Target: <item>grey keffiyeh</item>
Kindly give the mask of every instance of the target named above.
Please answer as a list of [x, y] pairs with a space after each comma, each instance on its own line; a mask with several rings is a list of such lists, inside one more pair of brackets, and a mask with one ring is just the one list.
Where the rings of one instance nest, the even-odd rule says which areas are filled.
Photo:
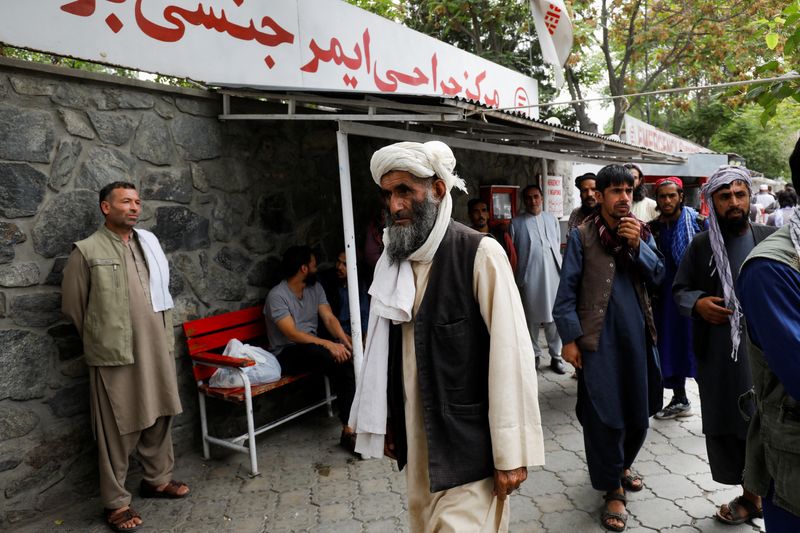
[[[736, 181], [743, 181], [750, 188], [752, 183], [749, 170], [743, 167], [723, 165], [719, 168], [702, 188], [702, 195], [709, 208], [709, 235], [712, 251], [712, 259], [722, 284], [724, 301], [727, 308], [734, 312], [729, 317], [731, 333], [732, 351], [731, 356], [734, 361], [738, 361], [738, 353], [741, 337], [741, 326], [742, 310], [735, 293], [731, 268], [724, 241], [711, 195], [719, 189]], [[792, 236], [795, 243], [795, 228], [800, 233], [800, 220], [797, 220], [797, 224], [792, 226]], [[796, 220], [798, 216], [796, 213], [791, 219]]]

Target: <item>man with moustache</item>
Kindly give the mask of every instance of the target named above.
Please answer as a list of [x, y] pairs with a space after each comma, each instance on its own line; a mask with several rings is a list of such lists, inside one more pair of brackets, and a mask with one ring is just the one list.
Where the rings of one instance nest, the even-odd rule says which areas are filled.
[[542, 464], [544, 459], [533, 352], [524, 319], [522, 306], [505, 252], [496, 241], [451, 220], [451, 187], [465, 190], [465, 182], [453, 173], [456, 161], [448, 145], [435, 141], [426, 143], [404, 142], [384, 147], [373, 155], [369, 169], [385, 198], [391, 221], [383, 237], [387, 247], [376, 265], [365, 359], [350, 422], [358, 434], [356, 451], [367, 457], [390, 456], [406, 469], [410, 531], [507, 531], [509, 520], [507, 496], [527, 478], [527, 466]]
[[645, 178], [642, 170], [640, 166], [634, 163], [627, 163], [623, 166], [634, 176], [634, 189], [632, 206], [631, 210], [634, 215], [642, 221], [650, 221], [658, 216], [656, 209], [656, 202], [652, 199], [646, 196]]
[[542, 353], [539, 343], [540, 326], [543, 327], [550, 357], [550, 367], [556, 374], [564, 374], [566, 370], [561, 354], [561, 342], [552, 315], [553, 304], [558, 286], [562, 258], [560, 251], [560, 227], [554, 216], [543, 211], [543, 196], [541, 188], [536, 185], [529, 185], [522, 190], [522, 197], [527, 211], [512, 219], [510, 232], [518, 259], [515, 275], [520, 291], [538, 368]]
[[471, 224], [470, 227], [474, 230], [481, 233], [486, 234], [490, 233], [490, 228], [488, 224], [489, 216], [488, 207], [485, 201], [479, 198], [470, 199], [467, 206], [469, 219]]
[[104, 506], [106, 522], [114, 531], [133, 531], [139, 529], [143, 519], [131, 507], [131, 494], [125, 487], [130, 455], [135, 449], [143, 470], [139, 496], [150, 498], [183, 498], [190, 493], [188, 485], [171, 479], [174, 463], [171, 427], [173, 417], [182, 411], [177, 384], [171, 309], [174, 303], [169, 292], [169, 264], [156, 236], [150, 232], [135, 228], [141, 211], [141, 201], [134, 185], [127, 182], [112, 182], [99, 191], [99, 206], [105, 218], [103, 226], [86, 239], [76, 242], [65, 266], [62, 287], [62, 311], [75, 325], [83, 341], [85, 363], [89, 368], [90, 403], [94, 436], [97, 442], [101, 502]]
[[585, 220], [593, 214], [597, 203], [595, 194], [596, 190], [596, 175], [593, 173], [586, 173], [575, 178], [575, 187], [579, 190], [580, 194], [581, 205], [575, 208], [570, 214], [567, 224], [567, 228], [568, 232], [577, 227]]
[[[269, 292], [263, 309], [271, 351], [278, 358], [283, 373], [291, 375], [312, 371], [322, 372], [329, 378], [339, 405], [339, 416], [343, 427], [340, 439], [340, 446], [353, 453], [355, 445], [355, 434], [348, 424], [348, 420], [355, 390], [355, 380], [352, 362], [352, 341], [332, 311], [321, 284], [317, 284], [317, 261], [314, 253], [309, 246], [292, 246], [285, 251], [281, 266], [284, 279]], [[336, 340], [327, 340], [318, 336], [318, 322], [320, 317], [329, 334]]]
[[657, 344], [664, 387], [673, 391], [671, 402], [656, 414], [655, 418], [663, 420], [689, 416], [693, 413], [685, 388], [686, 378], [695, 377], [695, 362], [691, 344], [691, 319], [681, 315], [672, 296], [672, 285], [678, 265], [694, 236], [705, 229], [705, 220], [693, 208], [684, 205], [683, 181], [677, 176], [659, 179], [655, 184], [656, 203], [660, 216], [649, 224], [657, 245], [665, 257], [666, 270], [663, 283], [654, 291], [653, 308], [658, 338]]
[[563, 357], [578, 370], [578, 396], [576, 412], [583, 429], [586, 456], [592, 487], [605, 492], [606, 507], [601, 517], [603, 527], [616, 531], [625, 530], [627, 517], [625, 490], [641, 491], [644, 480], [630, 469], [645, 439], [650, 417], [661, 406], [662, 392], [658, 362], [654, 348], [656, 336], [646, 284], [660, 284], [664, 273], [663, 257], [657, 248], [647, 226], [631, 215], [630, 210], [634, 179], [621, 165], [608, 165], [598, 172], [596, 180], [599, 209], [595, 215], [570, 233], [553, 315], [564, 345]]
[[[721, 166], [702, 188], [702, 196], [709, 206], [709, 231], [700, 233], [693, 239], [679, 265], [673, 285], [673, 296], [682, 315], [693, 318], [693, 345], [697, 366], [697, 379], [701, 401], [702, 421], [712, 478], [720, 484], [742, 485], [745, 459], [745, 441], [749, 424], [740, 413], [739, 398], [753, 387], [746, 344], [741, 342], [744, 323], [740, 305], [734, 291], [734, 285], [743, 262], [752, 249], [776, 229], [749, 222], [751, 177], [749, 171], [744, 167]], [[724, 523], [736, 524], [761, 516], [760, 497], [743, 488], [743, 494], [720, 507], [715, 516]], [[752, 406], [744, 406], [748, 415], [752, 414]]]

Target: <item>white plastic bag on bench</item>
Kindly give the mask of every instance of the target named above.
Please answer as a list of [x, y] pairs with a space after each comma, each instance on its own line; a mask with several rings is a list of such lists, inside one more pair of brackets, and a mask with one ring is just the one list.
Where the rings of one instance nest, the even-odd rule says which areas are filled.
[[[276, 357], [269, 352], [259, 347], [244, 344], [237, 339], [230, 339], [222, 355], [237, 358], [244, 358], [256, 361], [256, 365], [243, 368], [252, 385], [263, 384], [278, 381], [281, 377], [281, 367]], [[211, 376], [209, 384], [214, 388], [225, 388], [242, 387], [242, 382], [239, 370], [230, 368], [220, 368]]]

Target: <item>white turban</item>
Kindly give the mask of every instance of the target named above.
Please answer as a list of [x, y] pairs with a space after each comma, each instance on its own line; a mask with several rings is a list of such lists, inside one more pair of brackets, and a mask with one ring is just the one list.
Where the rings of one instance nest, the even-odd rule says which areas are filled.
[[448, 193], [454, 186], [466, 193], [467, 189], [464, 180], [456, 176], [453, 172], [456, 164], [456, 160], [449, 146], [439, 141], [432, 141], [423, 144], [415, 142], [400, 142], [381, 148], [373, 154], [370, 165], [371, 174], [376, 184], [380, 185], [381, 177], [390, 171], [406, 171], [419, 178], [429, 178], [435, 175], [445, 181]]

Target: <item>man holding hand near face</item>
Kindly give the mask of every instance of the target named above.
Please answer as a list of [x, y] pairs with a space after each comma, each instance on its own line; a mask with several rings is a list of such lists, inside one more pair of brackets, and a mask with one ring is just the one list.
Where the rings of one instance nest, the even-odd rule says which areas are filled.
[[664, 261], [647, 226], [630, 213], [634, 182], [633, 176], [621, 165], [609, 165], [599, 171], [596, 181], [599, 211], [570, 233], [553, 314], [563, 345], [562, 356], [578, 370], [578, 398], [576, 412], [583, 427], [586, 456], [592, 487], [605, 492], [606, 508], [601, 517], [603, 527], [616, 531], [624, 530], [627, 518], [625, 490], [638, 491], [643, 488], [643, 480], [630, 469], [645, 439], [650, 417], [661, 407], [661, 378], [655, 349], [656, 335], [646, 283], [658, 284], [664, 276]]

